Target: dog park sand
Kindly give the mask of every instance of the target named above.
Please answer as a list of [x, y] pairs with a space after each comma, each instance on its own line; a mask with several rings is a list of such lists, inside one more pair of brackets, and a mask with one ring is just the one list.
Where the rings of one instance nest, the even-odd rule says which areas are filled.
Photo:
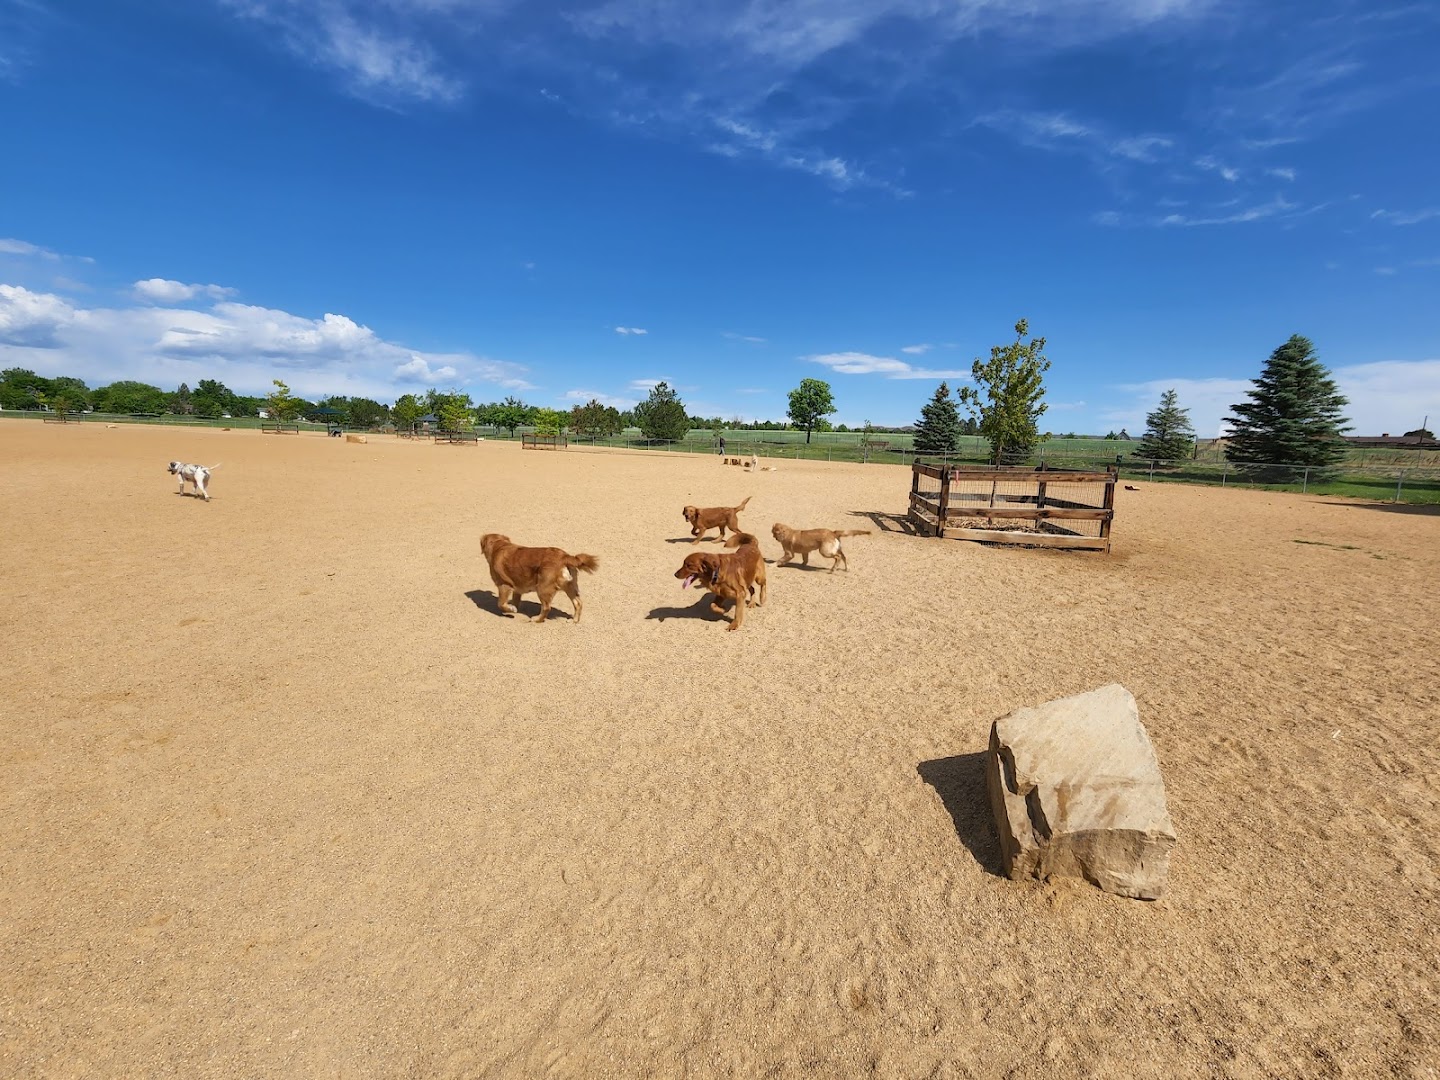
[[[1440, 517], [1404, 508], [1258, 491], [1146, 484], [1118, 493], [1113, 555], [999, 548], [905, 534], [906, 467], [795, 462], [753, 476], [702, 456], [324, 439], [320, 436], [0, 421], [3, 665], [0, 710], [0, 1072], [8, 1077], [1435, 1076], [1440, 1055], [1440, 623]], [[1114, 898], [1084, 884], [1003, 879], [981, 768], [990, 721], [1001, 713], [1113, 681], [1133, 690], [1160, 761], [1178, 834], [1167, 897], [1152, 903]], [[770, 523], [877, 530], [846, 542], [849, 574], [770, 566], [770, 601], [732, 635], [671, 576], [689, 549], [682, 504], [732, 504], [749, 494], [742, 520], [775, 558]], [[599, 556], [579, 625], [562, 613], [545, 626], [499, 617], [477, 539], [485, 531]], [[175, 494], [169, 459], [219, 463], [209, 504]]]

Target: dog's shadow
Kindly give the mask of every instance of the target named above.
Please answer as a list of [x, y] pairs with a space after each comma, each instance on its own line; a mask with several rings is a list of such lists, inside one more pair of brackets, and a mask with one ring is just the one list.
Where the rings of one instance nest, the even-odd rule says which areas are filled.
[[853, 516], [866, 517], [881, 533], [896, 533], [905, 535], [916, 536], [920, 535], [913, 522], [907, 516], [880, 511], [857, 511], [848, 512]]
[[647, 620], [663, 621], [669, 618], [685, 618], [716, 622], [729, 621], [730, 615], [723, 616], [718, 615], [709, 608], [714, 599], [712, 595], [702, 591], [700, 597], [692, 604], [686, 607], [657, 607], [646, 616]]
[[987, 755], [983, 751], [922, 762], [916, 767], [920, 777], [936, 791], [950, 816], [959, 839], [986, 872], [999, 876], [1004, 876], [999, 839], [990, 803], [986, 777]]
[[[504, 618], [523, 618], [528, 620], [539, 614], [541, 606], [539, 601], [515, 600], [514, 605], [517, 609], [517, 613], [504, 612], [500, 608], [497, 595], [489, 590], [468, 590], [464, 595], [479, 609]], [[574, 619], [574, 612], [563, 610], [556, 604], [551, 607], [548, 618]]]
[[[665, 542], [673, 544], [679, 544], [683, 543], [688, 544], [695, 543], [695, 539], [692, 535], [678, 538], [667, 538]], [[712, 536], [710, 537], [702, 537], [701, 543], [708, 541], [713, 542], [720, 538]]]

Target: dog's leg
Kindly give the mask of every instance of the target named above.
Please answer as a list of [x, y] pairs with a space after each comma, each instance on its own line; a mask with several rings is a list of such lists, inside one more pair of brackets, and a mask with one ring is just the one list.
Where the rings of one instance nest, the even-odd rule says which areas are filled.
[[[511, 600], [513, 591], [511, 587], [497, 583], [497, 597], [500, 610], [503, 614], [512, 615], [517, 613], [517, 607], [511, 605]], [[518, 595], [514, 598], [518, 599]]]
[[732, 632], [738, 630], [743, 623], [745, 612], [748, 605], [737, 598], [734, 608], [733, 619], [726, 632]]
[[540, 623], [545, 622], [551, 608], [555, 589], [553, 585], [547, 587], [542, 586], [537, 592], [540, 600], [540, 613], [533, 618], [531, 622]]
[[574, 609], [574, 622], [578, 624], [580, 620], [582, 608], [582, 602], [579, 594], [578, 583], [574, 581], [564, 584], [564, 590], [571, 601]]
[[204, 482], [198, 474], [196, 480], [196, 484], [197, 492], [205, 501], [209, 501], [208, 490]]
[[763, 606], [768, 594], [768, 584], [763, 561], [757, 569], [756, 581], [760, 587], [760, 591], [757, 606]]

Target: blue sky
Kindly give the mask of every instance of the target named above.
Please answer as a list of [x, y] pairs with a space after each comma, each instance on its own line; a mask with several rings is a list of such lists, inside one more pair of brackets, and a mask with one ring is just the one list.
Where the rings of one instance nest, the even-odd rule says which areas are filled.
[[1440, 10], [1434, 4], [1209, 0], [768, 0], [698, 5], [651, 0], [151, 0], [142, 3], [0, 0], [0, 364], [101, 382], [134, 377], [170, 388], [210, 376], [252, 393], [279, 376], [304, 395], [361, 394], [384, 400], [431, 385], [564, 408], [593, 396], [623, 407], [666, 378], [695, 414], [778, 419], [800, 378], [828, 379], [844, 422], [911, 423], [942, 377], [954, 385], [1023, 317], [1050, 342], [1046, 430], [1138, 430], [1163, 389], [1175, 387], [1202, 435], [1212, 434], [1273, 349], [1294, 332], [1308, 335], [1349, 396], [1358, 432], [1397, 432], [1440, 417]]

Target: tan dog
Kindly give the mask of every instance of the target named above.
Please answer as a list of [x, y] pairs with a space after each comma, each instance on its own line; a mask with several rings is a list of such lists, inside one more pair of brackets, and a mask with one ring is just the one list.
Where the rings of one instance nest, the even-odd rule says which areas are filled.
[[848, 562], [841, 546], [841, 537], [869, 535], [870, 530], [839, 530], [819, 529], [795, 530], [777, 522], [772, 528], [772, 536], [783, 546], [784, 554], [779, 564], [786, 564], [796, 553], [801, 556], [802, 564], [808, 566], [809, 554], [817, 551], [821, 556], [832, 559], [831, 573], [843, 563], [848, 573]]
[[[734, 616], [728, 631], [738, 630], [742, 626], [747, 606], [763, 606], [768, 590], [764, 561], [757, 539], [752, 534], [736, 533], [726, 545], [737, 549], [731, 554], [695, 553], [688, 555], [674, 576], [682, 581], [686, 589], [693, 581], [715, 595], [716, 599], [710, 606], [712, 611], [722, 616], [725, 612], [722, 602], [729, 599], [734, 601]], [[759, 599], [754, 596], [757, 583], [759, 587]]]
[[690, 524], [694, 543], [699, 543], [706, 531], [718, 527], [720, 531], [719, 539], [724, 540], [727, 527], [738, 535], [741, 531], [736, 514], [745, 508], [753, 495], [735, 507], [698, 508], [690, 505], [684, 506], [682, 514]]
[[500, 610], [507, 615], [517, 614], [517, 608], [512, 603], [528, 592], [537, 592], [541, 605], [540, 613], [531, 620], [537, 623], [546, 621], [556, 591], [563, 591], [573, 602], [575, 623], [581, 619], [582, 603], [579, 595], [577, 570], [592, 573], [598, 569], [598, 558], [587, 554], [571, 555], [555, 547], [536, 548], [515, 546], [505, 535], [490, 533], [481, 537], [481, 547], [489, 566], [492, 579], [496, 587]]

